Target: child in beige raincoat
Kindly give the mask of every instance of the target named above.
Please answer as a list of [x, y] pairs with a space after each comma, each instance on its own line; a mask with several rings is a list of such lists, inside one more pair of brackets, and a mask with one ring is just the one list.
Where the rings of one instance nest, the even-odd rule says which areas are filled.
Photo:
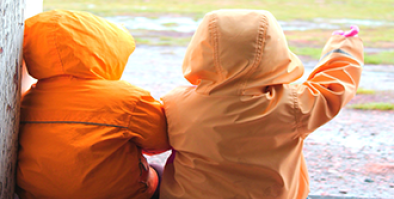
[[273, 15], [266, 11], [234, 10], [224, 10], [208, 13], [198, 28], [187, 50], [183, 65], [184, 76], [193, 86], [185, 86], [176, 88], [162, 98], [167, 118], [170, 145], [177, 151], [174, 160], [166, 164], [161, 189], [161, 199], [190, 198], [243, 198], [306, 199], [309, 192], [309, 183], [307, 169], [302, 150], [305, 138], [316, 129], [332, 119], [356, 93], [361, 74], [363, 62], [363, 44], [359, 37], [346, 37], [340, 34], [333, 35], [324, 47], [320, 61], [307, 80], [301, 84], [291, 84], [303, 75], [303, 64], [289, 49], [284, 34]]

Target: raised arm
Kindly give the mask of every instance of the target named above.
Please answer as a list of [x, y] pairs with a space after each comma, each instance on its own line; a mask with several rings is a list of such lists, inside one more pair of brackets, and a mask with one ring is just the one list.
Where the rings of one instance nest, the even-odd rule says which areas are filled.
[[295, 85], [294, 91], [297, 126], [300, 133], [305, 136], [333, 118], [352, 98], [355, 94], [360, 80], [363, 63], [363, 45], [360, 37], [347, 37], [343, 35], [333, 35], [329, 40], [323, 50], [321, 58], [318, 64], [305, 82], [300, 85]]

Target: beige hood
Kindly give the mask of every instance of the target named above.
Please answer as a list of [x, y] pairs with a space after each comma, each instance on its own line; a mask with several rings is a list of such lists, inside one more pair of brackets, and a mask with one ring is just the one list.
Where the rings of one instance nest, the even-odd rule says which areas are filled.
[[301, 61], [290, 51], [283, 33], [274, 16], [269, 11], [237, 10], [221, 10], [207, 14], [194, 35], [187, 50], [183, 65], [183, 72], [186, 79], [194, 85], [197, 85], [197, 93], [209, 95], [221, 94], [230, 95], [255, 95], [261, 93], [264, 86], [269, 85], [290, 83], [302, 76], [303, 72], [303, 67]]

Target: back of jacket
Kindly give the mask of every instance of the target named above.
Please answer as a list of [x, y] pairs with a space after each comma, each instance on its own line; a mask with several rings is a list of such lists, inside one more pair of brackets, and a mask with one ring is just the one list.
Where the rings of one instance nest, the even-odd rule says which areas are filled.
[[119, 80], [129, 57], [135, 47], [133, 39], [127, 31], [100, 18], [87, 13], [56, 10], [40, 14], [26, 21], [24, 51], [24, 57], [30, 74], [39, 80], [23, 97], [21, 106], [20, 147], [18, 159], [17, 177], [18, 193], [21, 198], [150, 198], [157, 187], [157, 178], [142, 155], [142, 151], [156, 153], [168, 150], [165, 119], [161, 104], [150, 96], [149, 92]]
[[289, 50], [283, 33], [273, 16], [268, 11], [223, 10], [207, 14], [193, 37], [186, 54], [183, 66], [183, 72], [186, 79], [195, 86], [178, 87], [163, 97], [164, 106], [167, 118], [170, 145], [177, 151], [173, 163], [166, 164], [161, 190], [161, 197], [165, 199], [180, 198], [239, 198], [305, 199], [309, 192], [309, 186], [307, 169], [302, 152], [303, 143], [308, 134], [334, 117], [339, 111], [355, 94], [361, 74], [363, 57], [361, 40], [357, 38], [346, 38], [342, 36], [332, 36], [323, 51], [321, 60], [306, 82], [297, 85], [291, 83], [303, 75], [303, 67], [299, 59]]

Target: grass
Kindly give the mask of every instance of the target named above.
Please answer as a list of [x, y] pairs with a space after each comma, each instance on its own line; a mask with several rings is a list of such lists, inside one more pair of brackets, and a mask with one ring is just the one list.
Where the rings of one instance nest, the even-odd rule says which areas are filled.
[[[61, 9], [82, 10], [92, 12], [101, 16], [124, 15], [154, 17], [158, 17], [163, 15], [184, 16], [189, 16], [197, 19], [202, 17], [206, 13], [213, 10], [234, 8], [243, 9], [262, 9], [269, 10], [275, 15], [278, 20], [286, 21], [297, 20], [311, 20], [315, 18], [349, 18], [394, 21], [394, 14], [393, 10], [394, 4], [394, 0], [349, 0], [335, 1], [313, 0], [300, 0], [296, 2], [287, 0], [267, 0], [263, 1], [255, 0], [246, 0], [242, 1], [234, 0], [139, 0], [115, 0], [111, 1], [105, 0], [44, 0], [44, 10]], [[333, 30], [318, 30], [299, 31], [285, 31], [291, 50], [298, 55], [308, 56], [313, 59], [319, 59], [322, 48]], [[365, 47], [390, 49], [394, 49], [394, 26], [376, 27], [360, 26], [361, 31], [359, 36], [363, 39]], [[174, 36], [170, 37], [158, 35], [155, 37], [142, 35], [136, 38], [137, 44], [154, 45], [187, 46], [191, 37], [180, 37]], [[365, 54], [365, 64], [394, 64], [394, 51], [387, 51], [370, 54]], [[167, 27], [176, 27], [176, 23], [163, 24]]]
[[308, 56], [314, 59], [320, 59], [320, 55], [321, 55], [322, 48], [318, 48], [304, 47], [299, 47], [289, 46], [290, 50], [297, 55], [299, 55]]
[[354, 109], [365, 110], [394, 110], [394, 104], [390, 103], [386, 103], [375, 102], [371, 103], [355, 104], [350, 105], [349, 107]]
[[115, 0], [111, 1], [105, 0], [44, 0], [44, 10], [59, 9], [84, 10], [92, 12], [102, 16], [117, 15], [161, 14], [179, 14], [186, 15], [201, 16], [210, 11], [220, 9], [259, 9], [270, 10], [278, 19], [285, 20], [301, 19], [306, 20], [312, 19], [317, 17], [328, 18], [350, 18], [367, 19], [390, 20], [394, 20], [394, 14], [392, 11], [394, 4], [393, 0], [349, 0], [335, 1], [313, 0], [300, 0], [296, 1], [280, 0], [267, 0], [263, 1], [255, 0], [181, 0]]
[[[382, 52], [370, 54], [365, 53], [364, 56], [364, 63], [367, 64], [373, 64], [371, 65], [378, 64], [394, 64], [394, 51], [385, 51], [387, 52]], [[321, 54], [322, 48], [299, 47], [296, 47], [290, 46], [290, 49], [297, 55], [309, 56], [310, 57], [314, 59], [319, 59]]]
[[164, 36], [160, 37], [153, 37], [149, 38], [139, 37], [135, 37], [136, 43], [138, 45], [142, 45], [161, 46], [187, 46], [189, 43], [191, 38], [187, 37], [173, 37]]
[[367, 89], [359, 88], [356, 93], [356, 94], [367, 95], [372, 95], [376, 94], [376, 91], [374, 90]]
[[372, 28], [364, 27], [360, 27], [361, 33], [360, 31], [363, 41], [364, 41], [373, 43], [381, 41], [390, 42], [394, 42], [394, 36], [393, 38], [394, 33], [394, 29], [393, 26], [389, 27], [383, 27], [385, 26], [381, 27]]
[[394, 64], [394, 51], [386, 51], [388, 52], [383, 52], [372, 54], [366, 54], [364, 58], [364, 62], [367, 64]]
[[[386, 51], [375, 53], [364, 53], [364, 60], [365, 64], [394, 64], [394, 43], [394, 27], [380, 27], [378, 28], [369, 28], [361, 29], [360, 36], [364, 43], [364, 48], [379, 48], [386, 49]], [[308, 56], [314, 59], [319, 59], [321, 51], [332, 31], [333, 30], [308, 30], [306, 31], [285, 31], [285, 35], [289, 42], [290, 48], [295, 54], [300, 55]]]
[[176, 27], [179, 25], [176, 23], [164, 23], [163, 26], [168, 27]]
[[[394, 37], [391, 35], [394, 35], [394, 26], [383, 26], [381, 27], [377, 27], [373, 28], [369, 27], [360, 27], [360, 32], [359, 36], [363, 41], [365, 47], [374, 48], [383, 48], [394, 49]], [[286, 38], [288, 39], [289, 43], [294, 45], [301, 46], [306, 44], [311, 45], [314, 47], [322, 47], [326, 42], [328, 38], [331, 34], [333, 30], [321, 29], [312, 29], [314, 30], [298, 31], [285, 31]], [[341, 27], [345, 30], [349, 27]]]
[[[135, 37], [137, 44], [151, 45], [156, 46], [186, 46], [190, 43], [191, 37], [173, 37], [169, 36], [151, 37], [145, 37]], [[394, 51], [386, 51], [384, 52], [375, 53], [371, 54], [365, 53], [364, 56], [364, 64], [389, 64], [394, 65]], [[307, 47], [289, 46], [290, 50], [297, 55], [303, 56], [307, 56], [315, 60], [319, 60], [321, 55], [322, 49], [324, 45], [321, 45], [321, 47], [314, 48], [312, 47]]]

